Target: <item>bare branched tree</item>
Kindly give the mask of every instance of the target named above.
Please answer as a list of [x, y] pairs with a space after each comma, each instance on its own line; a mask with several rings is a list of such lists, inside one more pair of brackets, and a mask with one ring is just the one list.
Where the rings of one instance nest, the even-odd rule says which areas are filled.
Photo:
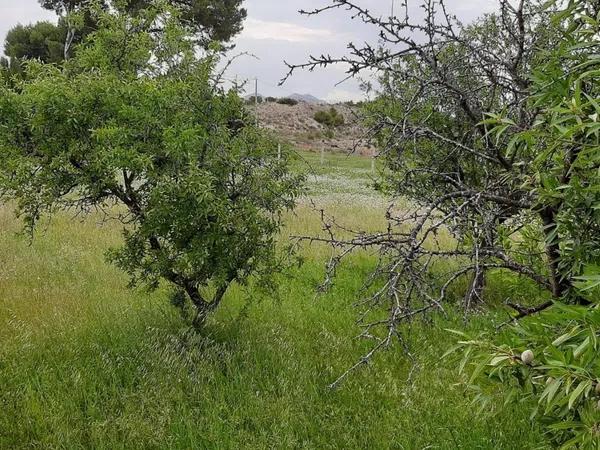
[[[582, 301], [573, 290], [571, 276], [558, 266], [564, 246], [557, 232], [557, 219], [563, 206], [560, 201], [544, 205], [536, 195], [535, 151], [513, 137], [531, 128], [540, 113], [529, 101], [532, 70], [561, 36], [558, 28], [550, 25], [553, 12], [536, 0], [499, 1], [498, 13], [486, 15], [466, 26], [450, 13], [443, 0], [423, 0], [418, 15], [408, 13], [413, 9], [407, 0], [401, 5], [402, 17], [378, 17], [355, 1], [333, 0], [332, 4], [313, 11], [300, 11], [308, 16], [338, 9], [347, 10], [352, 17], [378, 29], [378, 45], [350, 45], [347, 57], [313, 56], [305, 64], [288, 64], [289, 72], [284, 80], [298, 70], [312, 70], [334, 64], [346, 64], [349, 78], [365, 71], [378, 73], [381, 87], [376, 100], [366, 106], [365, 116], [385, 162], [381, 185], [390, 194], [410, 201], [409, 213], [392, 206], [387, 211], [388, 228], [376, 235], [346, 228], [322, 214], [327, 237], [314, 239], [331, 244], [336, 251], [328, 265], [325, 285], [329, 284], [343, 258], [358, 249], [378, 249], [381, 260], [368, 283], [370, 293], [361, 301], [362, 336], [378, 340], [374, 348], [353, 369], [368, 361], [377, 349], [384, 348], [400, 336], [398, 325], [429, 311], [444, 311], [444, 305], [459, 291], [466, 312], [484, 303], [485, 280], [490, 272], [507, 271], [529, 280], [543, 290], [548, 301], [535, 305], [507, 302], [516, 312], [515, 319], [546, 309], [557, 300]], [[571, 176], [569, 159], [561, 166], [563, 184]], [[349, 371], [333, 384], [339, 383]]]

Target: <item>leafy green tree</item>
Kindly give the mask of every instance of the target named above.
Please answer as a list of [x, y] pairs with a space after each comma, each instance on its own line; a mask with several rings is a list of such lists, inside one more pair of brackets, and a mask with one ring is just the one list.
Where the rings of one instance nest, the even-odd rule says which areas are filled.
[[63, 53], [66, 30], [56, 25], [49, 22], [39, 22], [32, 25], [17, 25], [8, 32], [5, 43], [4, 52], [8, 57], [18, 60], [22, 60], [26, 58], [33, 59], [38, 59], [45, 63], [57, 63], [63, 61]]
[[[32, 231], [42, 215], [71, 208], [81, 212], [97, 210], [124, 223], [124, 245], [111, 251], [108, 258], [130, 274], [132, 283], [156, 288], [162, 279], [176, 287], [176, 298], [194, 306], [196, 324], [202, 324], [208, 313], [218, 306], [231, 283], [246, 281], [250, 275], [274, 270], [275, 238], [280, 226], [282, 210], [292, 207], [300, 186], [299, 178], [290, 174], [285, 156], [278, 160], [276, 142], [254, 125], [236, 91], [223, 92], [213, 72], [217, 59], [213, 54], [201, 60], [187, 30], [180, 26], [176, 11], [150, 7], [134, 17], [120, 13], [101, 13], [98, 18], [99, 28], [63, 67], [33, 62], [27, 64], [27, 77], [16, 88], [0, 87], [0, 194], [3, 199], [17, 199], [19, 213]], [[154, 32], [160, 22], [162, 32]]]
[[[96, 30], [97, 26], [92, 10], [99, 7], [106, 11], [116, 11], [125, 12], [133, 16], [138, 15], [154, 3], [150, 0], [121, 0], [113, 1], [101, 0], [97, 1], [83, 0], [40, 0], [42, 7], [55, 11], [60, 17], [56, 25], [45, 21], [29, 25], [17, 25], [8, 32], [5, 44], [5, 53], [9, 58], [9, 69], [2, 68], [2, 78], [25, 75], [21, 64], [26, 59], [39, 59], [44, 62], [61, 63], [73, 54], [74, 47], [82, 42], [91, 33]], [[206, 49], [214, 42], [227, 43], [241, 31], [243, 22], [248, 12], [241, 7], [243, 0], [171, 0], [166, 2], [179, 10], [179, 17], [183, 24], [191, 29], [196, 41]], [[154, 32], [159, 32], [162, 24], [156, 23]]]
[[97, 25], [94, 20], [90, 10], [73, 12], [68, 16], [60, 17], [57, 24], [44, 21], [28, 25], [18, 25], [9, 30], [5, 41], [4, 52], [9, 57], [8, 64], [9, 70], [4, 72], [12, 76], [23, 77], [25, 73], [23, 64], [25, 60], [37, 59], [45, 63], [52, 63], [59, 64], [72, 55], [75, 46], [79, 44], [85, 37], [95, 30]]
[[0, 69], [3, 78], [10, 81], [25, 77], [24, 62], [30, 59], [36, 59], [46, 63], [62, 63], [65, 53], [65, 42], [67, 35], [67, 30], [64, 24], [64, 20], [60, 20], [57, 25], [47, 22], [40, 22], [30, 25], [18, 25], [9, 30], [6, 37], [4, 48], [4, 52], [8, 58], [5, 58]]

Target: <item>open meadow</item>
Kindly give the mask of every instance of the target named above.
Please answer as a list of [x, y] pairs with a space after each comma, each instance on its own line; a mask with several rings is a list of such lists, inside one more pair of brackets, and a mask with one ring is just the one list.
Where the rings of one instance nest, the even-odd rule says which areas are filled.
[[0, 268], [0, 450], [27, 449], [197, 449], [600, 450], [600, 0], [305, 0], [301, 2], [256, 0], [5, 0], [0, 7]]
[[[396, 345], [374, 358], [373, 363], [355, 372], [335, 391], [327, 387], [372, 345], [354, 338], [357, 334], [355, 303], [363, 281], [377, 260], [373, 254], [358, 253], [345, 263], [331, 292], [316, 297], [316, 288], [323, 279], [329, 248], [318, 244], [300, 246], [304, 264], [290, 268], [277, 275], [277, 292], [267, 291], [251, 283], [245, 287], [235, 286], [200, 335], [192, 330], [170, 303], [164, 286], [154, 293], [127, 289], [127, 276], [104, 260], [106, 250], [121, 240], [118, 223], [103, 223], [97, 214], [74, 221], [64, 213], [40, 227], [31, 244], [7, 204], [0, 211], [0, 449], [156, 448], [259, 449], [305, 448], [310, 449], [386, 448], [405, 449], [545, 449], [542, 433], [529, 422], [530, 406], [505, 405], [501, 396], [491, 398], [491, 408], [481, 415], [459, 379], [456, 358], [440, 358], [455, 340], [446, 328], [460, 327], [473, 330], [491, 325], [494, 311], [470, 318], [466, 325], [460, 312], [431, 318], [436, 327], [420, 319], [402, 328], [409, 348]], [[380, 226], [387, 201], [370, 188], [371, 160], [356, 156], [328, 155], [323, 166], [318, 154], [301, 153], [295, 169], [307, 172], [309, 191], [295, 211], [286, 217], [286, 226], [280, 240], [286, 243], [288, 236], [319, 234], [321, 225], [309, 199], [345, 223], [370, 231]]]

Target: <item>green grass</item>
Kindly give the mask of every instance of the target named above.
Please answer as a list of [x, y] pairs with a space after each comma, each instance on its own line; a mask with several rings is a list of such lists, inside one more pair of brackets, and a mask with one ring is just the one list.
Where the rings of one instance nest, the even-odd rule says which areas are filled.
[[332, 152], [326, 151], [322, 159], [320, 151], [308, 152], [310, 151], [297, 151], [300, 161], [300, 165], [304, 164], [309, 166], [318, 173], [326, 173], [334, 171], [342, 171], [346, 177], [356, 177], [359, 173], [372, 173], [372, 158], [357, 155], [349, 153]]
[[[543, 436], [528, 421], [528, 409], [502, 405], [500, 398], [492, 403], [494, 417], [478, 414], [460, 381], [455, 361], [440, 359], [453, 339], [443, 328], [464, 326], [460, 317], [434, 318], [435, 325], [416, 322], [404, 331], [415, 361], [410, 361], [399, 345], [379, 355], [372, 364], [356, 372], [336, 391], [327, 386], [362, 355], [371, 343], [352, 339], [357, 334], [355, 302], [362, 279], [374, 265], [374, 257], [359, 253], [344, 266], [331, 293], [315, 299], [315, 288], [321, 280], [329, 249], [315, 245], [302, 247], [306, 263], [278, 277], [279, 291], [268, 295], [255, 288], [234, 288], [201, 336], [191, 332], [168, 301], [164, 288], [154, 293], [128, 290], [126, 277], [102, 259], [106, 249], [120, 242], [117, 224], [102, 224], [95, 215], [81, 222], [60, 214], [31, 242], [15, 234], [20, 228], [7, 207], [0, 209], [0, 388], [0, 448], [79, 448], [134, 449], [143, 448], [274, 449], [289, 448], [326, 449], [372, 448], [419, 449], [517, 449], [544, 448]], [[381, 205], [341, 201], [349, 194], [342, 188], [316, 196], [336, 217], [372, 230], [381, 224]], [[319, 218], [304, 201], [288, 219], [284, 236], [319, 232]], [[331, 168], [360, 183], [364, 162], [350, 159]], [[467, 326], [475, 330], [490, 325], [488, 317], [478, 316]], [[363, 191], [368, 198], [376, 198], [376, 193]]]

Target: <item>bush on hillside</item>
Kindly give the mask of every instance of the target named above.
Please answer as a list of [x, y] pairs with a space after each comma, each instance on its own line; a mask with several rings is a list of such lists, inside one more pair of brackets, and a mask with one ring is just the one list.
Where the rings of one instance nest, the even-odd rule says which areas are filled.
[[343, 115], [337, 111], [333, 106], [328, 110], [323, 110], [319, 111], [314, 114], [314, 120], [330, 129], [332, 129], [342, 125], [345, 123]]
[[290, 106], [294, 106], [298, 104], [298, 101], [294, 99], [290, 98], [281, 98], [276, 101], [278, 102], [276, 103]]

